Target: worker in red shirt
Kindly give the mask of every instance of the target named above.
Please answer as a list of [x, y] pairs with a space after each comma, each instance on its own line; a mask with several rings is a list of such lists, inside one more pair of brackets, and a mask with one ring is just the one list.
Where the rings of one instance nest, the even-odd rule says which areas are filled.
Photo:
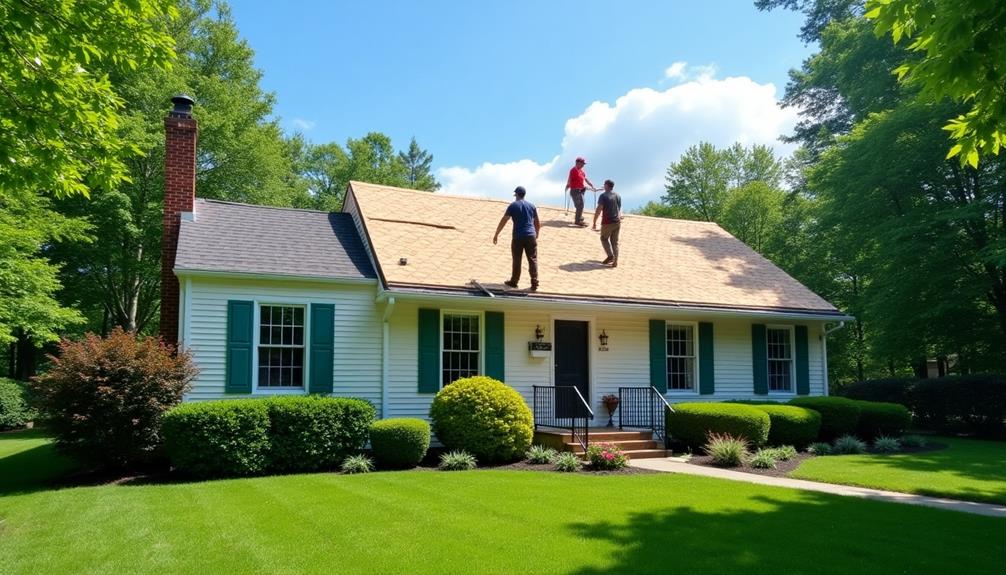
[[587, 225], [583, 217], [584, 201], [584, 195], [587, 184], [593, 192], [597, 190], [596, 189], [583, 170], [586, 163], [584, 157], [577, 157], [575, 161], [575, 165], [570, 169], [566, 187], [572, 197], [574, 205], [576, 209], [575, 216], [575, 224], [584, 227]]

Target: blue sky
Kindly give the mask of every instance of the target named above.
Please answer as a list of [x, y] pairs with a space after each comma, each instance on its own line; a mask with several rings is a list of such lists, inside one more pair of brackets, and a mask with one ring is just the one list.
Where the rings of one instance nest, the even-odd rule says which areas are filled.
[[[730, 139], [762, 141], [772, 129], [789, 131], [792, 115], [776, 118], [773, 125], [731, 129], [774, 113], [757, 107], [738, 112], [751, 97], [736, 92], [776, 86], [775, 98], [781, 97], [788, 73], [814, 50], [795, 38], [802, 18], [788, 11], [758, 12], [750, 0], [691, 2], [602, 2], [584, 1], [494, 2], [398, 1], [277, 3], [260, 0], [231, 0], [237, 25], [256, 53], [256, 64], [264, 71], [263, 86], [277, 94], [276, 112], [287, 130], [299, 130], [315, 142], [339, 141], [377, 130], [388, 134], [399, 149], [413, 136], [434, 154], [438, 175], [450, 192], [491, 195], [515, 182], [536, 184], [553, 200], [557, 180], [571, 156], [588, 153], [588, 174], [597, 183], [614, 173], [634, 189], [622, 191], [637, 204], [658, 194], [662, 169], [688, 146], [703, 138], [725, 146]], [[650, 109], [667, 110], [661, 125], [645, 121]], [[712, 125], [706, 135], [700, 122], [687, 123], [694, 116], [714, 125], [721, 114], [729, 126]], [[631, 156], [654, 155], [651, 164], [626, 167]], [[681, 99], [690, 84], [696, 84], [690, 105]], [[745, 85], [720, 83], [738, 77], [748, 80]], [[709, 108], [717, 93], [728, 100]], [[709, 109], [695, 116], [695, 101]]]

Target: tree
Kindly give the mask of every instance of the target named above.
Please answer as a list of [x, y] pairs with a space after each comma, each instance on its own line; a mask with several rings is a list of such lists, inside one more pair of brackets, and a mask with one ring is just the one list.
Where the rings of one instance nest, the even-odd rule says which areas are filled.
[[854, 17], [861, 12], [863, 0], [755, 0], [755, 6], [760, 10], [770, 10], [776, 8], [781, 8], [803, 12], [807, 18], [798, 36], [807, 44], [820, 41], [822, 32], [831, 22], [838, 20], [844, 20]]
[[440, 188], [440, 183], [435, 179], [430, 170], [434, 156], [427, 151], [421, 148], [414, 137], [410, 141], [408, 151], [399, 152], [399, 158], [404, 164], [406, 168], [406, 179], [410, 188], [419, 190], [434, 191]]
[[679, 217], [709, 221], [716, 221], [725, 201], [732, 174], [729, 158], [708, 142], [702, 142], [697, 146], [690, 147], [677, 162], [672, 163], [667, 169], [665, 180], [666, 194], [661, 198], [664, 203], [681, 211]]
[[737, 188], [730, 193], [724, 205], [722, 216], [719, 222], [726, 230], [758, 252], [765, 254], [770, 245], [771, 240], [781, 224], [783, 215], [783, 204], [787, 195], [782, 190], [773, 187], [764, 181], [752, 181]]
[[910, 52], [920, 54], [922, 58], [907, 58], [895, 71], [900, 79], [910, 85], [919, 87], [923, 96], [936, 103], [946, 99], [966, 105], [966, 110], [957, 115], [944, 127], [956, 142], [947, 154], [948, 158], [958, 156], [961, 164], [977, 167], [980, 154], [997, 155], [1006, 142], [1006, 4], [1000, 0], [970, 0], [966, 2], [947, 0], [866, 0], [866, 17], [875, 21], [877, 36], [890, 33], [895, 45], [903, 39], [910, 41], [907, 48]]
[[124, 180], [128, 171], [122, 157], [132, 151], [127, 143], [122, 141], [119, 133], [123, 103], [109, 79], [110, 73], [150, 68], [166, 70], [173, 55], [173, 41], [164, 26], [177, 14], [170, 0], [101, 0], [49, 2], [41, 0], [0, 0], [0, 125], [0, 190], [27, 189], [57, 196], [86, 195], [92, 186], [111, 187]]

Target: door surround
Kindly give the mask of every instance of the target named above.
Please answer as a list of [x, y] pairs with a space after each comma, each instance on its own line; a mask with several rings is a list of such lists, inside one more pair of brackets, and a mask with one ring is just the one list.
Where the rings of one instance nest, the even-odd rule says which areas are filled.
[[[549, 319], [550, 338], [555, 342], [555, 336], [556, 332], [555, 325], [556, 320], [563, 321], [582, 321], [587, 323], [588, 381], [589, 396], [584, 398], [593, 411], [595, 407], [595, 396], [596, 390], [595, 379], [596, 359], [594, 342], [596, 338], [595, 327], [596, 319], [595, 315], [575, 314], [550, 314]], [[552, 352], [549, 364], [549, 384], [555, 386], [555, 351]]]

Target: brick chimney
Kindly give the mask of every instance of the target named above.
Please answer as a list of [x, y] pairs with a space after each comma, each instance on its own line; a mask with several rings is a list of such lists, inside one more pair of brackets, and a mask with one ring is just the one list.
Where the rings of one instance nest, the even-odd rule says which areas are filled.
[[192, 116], [193, 99], [185, 95], [179, 95], [172, 98], [174, 106], [164, 120], [165, 132], [165, 155], [161, 282], [160, 325], [160, 335], [166, 343], [177, 344], [179, 325], [179, 283], [173, 272], [181, 215], [193, 211], [195, 192], [196, 147], [198, 130], [196, 121]]

